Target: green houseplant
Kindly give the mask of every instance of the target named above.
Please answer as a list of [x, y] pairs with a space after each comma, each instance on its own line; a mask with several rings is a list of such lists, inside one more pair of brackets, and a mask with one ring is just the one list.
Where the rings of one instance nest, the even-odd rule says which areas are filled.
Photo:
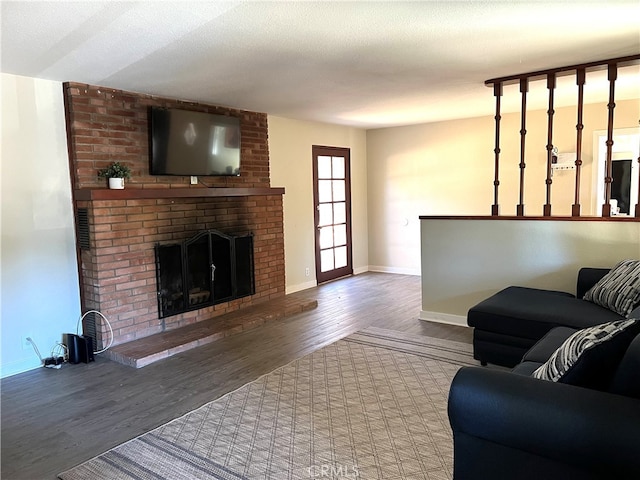
[[124, 179], [131, 179], [131, 171], [129, 167], [118, 162], [114, 162], [107, 167], [98, 171], [98, 177], [103, 178], [107, 178], [109, 181], [109, 189], [124, 189]]

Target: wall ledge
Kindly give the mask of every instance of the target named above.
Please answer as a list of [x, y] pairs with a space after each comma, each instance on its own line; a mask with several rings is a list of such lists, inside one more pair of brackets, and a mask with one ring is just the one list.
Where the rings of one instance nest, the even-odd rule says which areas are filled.
[[418, 217], [421, 220], [485, 220], [496, 221], [501, 220], [514, 221], [565, 221], [588, 222], [640, 222], [640, 218], [628, 216], [618, 215], [609, 217], [589, 216], [581, 216], [577, 217], [569, 216], [494, 216], [488, 215], [484, 216], [462, 215], [423, 215]]

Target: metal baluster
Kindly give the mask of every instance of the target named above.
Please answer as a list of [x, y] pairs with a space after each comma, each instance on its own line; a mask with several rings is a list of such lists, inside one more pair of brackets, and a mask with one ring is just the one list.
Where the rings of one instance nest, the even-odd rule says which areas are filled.
[[547, 148], [547, 167], [546, 190], [546, 203], [543, 209], [543, 216], [551, 216], [551, 196], [552, 174], [552, 156], [553, 144], [552, 140], [553, 128], [554, 104], [554, 90], [556, 86], [556, 78], [555, 73], [549, 73], [547, 76], [547, 87], [549, 91], [548, 120], [548, 132], [546, 150]]
[[605, 202], [602, 209], [602, 217], [611, 217], [611, 185], [613, 181], [612, 174], [612, 147], [614, 143], [613, 138], [614, 115], [615, 103], [615, 82], [617, 78], [617, 67], [616, 63], [609, 63], [608, 68], [609, 91], [608, 114], [607, 141], [606, 159], [605, 190]]
[[525, 162], [525, 149], [526, 127], [526, 103], [528, 88], [528, 78], [520, 78], [520, 91], [522, 96], [521, 105], [521, 128], [520, 133], [521, 137], [520, 158], [520, 180], [519, 203], [517, 206], [517, 216], [524, 216], [524, 174], [526, 165]]
[[500, 181], [499, 180], [499, 168], [500, 146], [500, 123], [501, 117], [500, 113], [501, 105], [501, 97], [503, 93], [502, 82], [498, 82], [494, 84], [494, 95], [496, 99], [495, 129], [495, 146], [494, 150], [495, 158], [495, 164], [494, 171], [495, 169], [494, 186], [494, 203], [492, 207], [492, 216], [499, 216], [499, 208], [498, 197]]
[[575, 186], [575, 194], [574, 203], [572, 206], [572, 216], [581, 216], [580, 193], [580, 179], [582, 160], [582, 135], [584, 126], [583, 121], [584, 87], [586, 80], [586, 72], [584, 68], [581, 68], [576, 71], [576, 81], [578, 88], [577, 122], [576, 127], [576, 158], [575, 163], [576, 167]]

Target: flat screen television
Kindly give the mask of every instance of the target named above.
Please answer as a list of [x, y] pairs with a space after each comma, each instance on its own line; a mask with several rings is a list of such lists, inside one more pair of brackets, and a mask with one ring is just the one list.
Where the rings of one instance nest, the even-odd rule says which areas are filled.
[[153, 107], [151, 111], [150, 132], [150, 174], [155, 175], [211, 176], [240, 176], [240, 120], [235, 117], [176, 109], [169, 109]]

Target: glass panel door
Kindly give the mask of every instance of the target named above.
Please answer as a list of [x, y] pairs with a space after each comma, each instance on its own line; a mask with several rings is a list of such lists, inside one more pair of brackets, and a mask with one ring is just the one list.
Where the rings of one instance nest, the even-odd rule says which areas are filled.
[[349, 167], [350, 151], [344, 148], [313, 146], [314, 191], [316, 242], [316, 276], [319, 283], [335, 279], [353, 273], [352, 264], [350, 187]]
[[189, 240], [185, 244], [187, 258], [186, 265], [186, 272], [187, 294], [186, 302], [189, 309], [193, 309], [210, 304], [212, 296], [211, 259], [209, 236], [206, 232], [200, 234]]

